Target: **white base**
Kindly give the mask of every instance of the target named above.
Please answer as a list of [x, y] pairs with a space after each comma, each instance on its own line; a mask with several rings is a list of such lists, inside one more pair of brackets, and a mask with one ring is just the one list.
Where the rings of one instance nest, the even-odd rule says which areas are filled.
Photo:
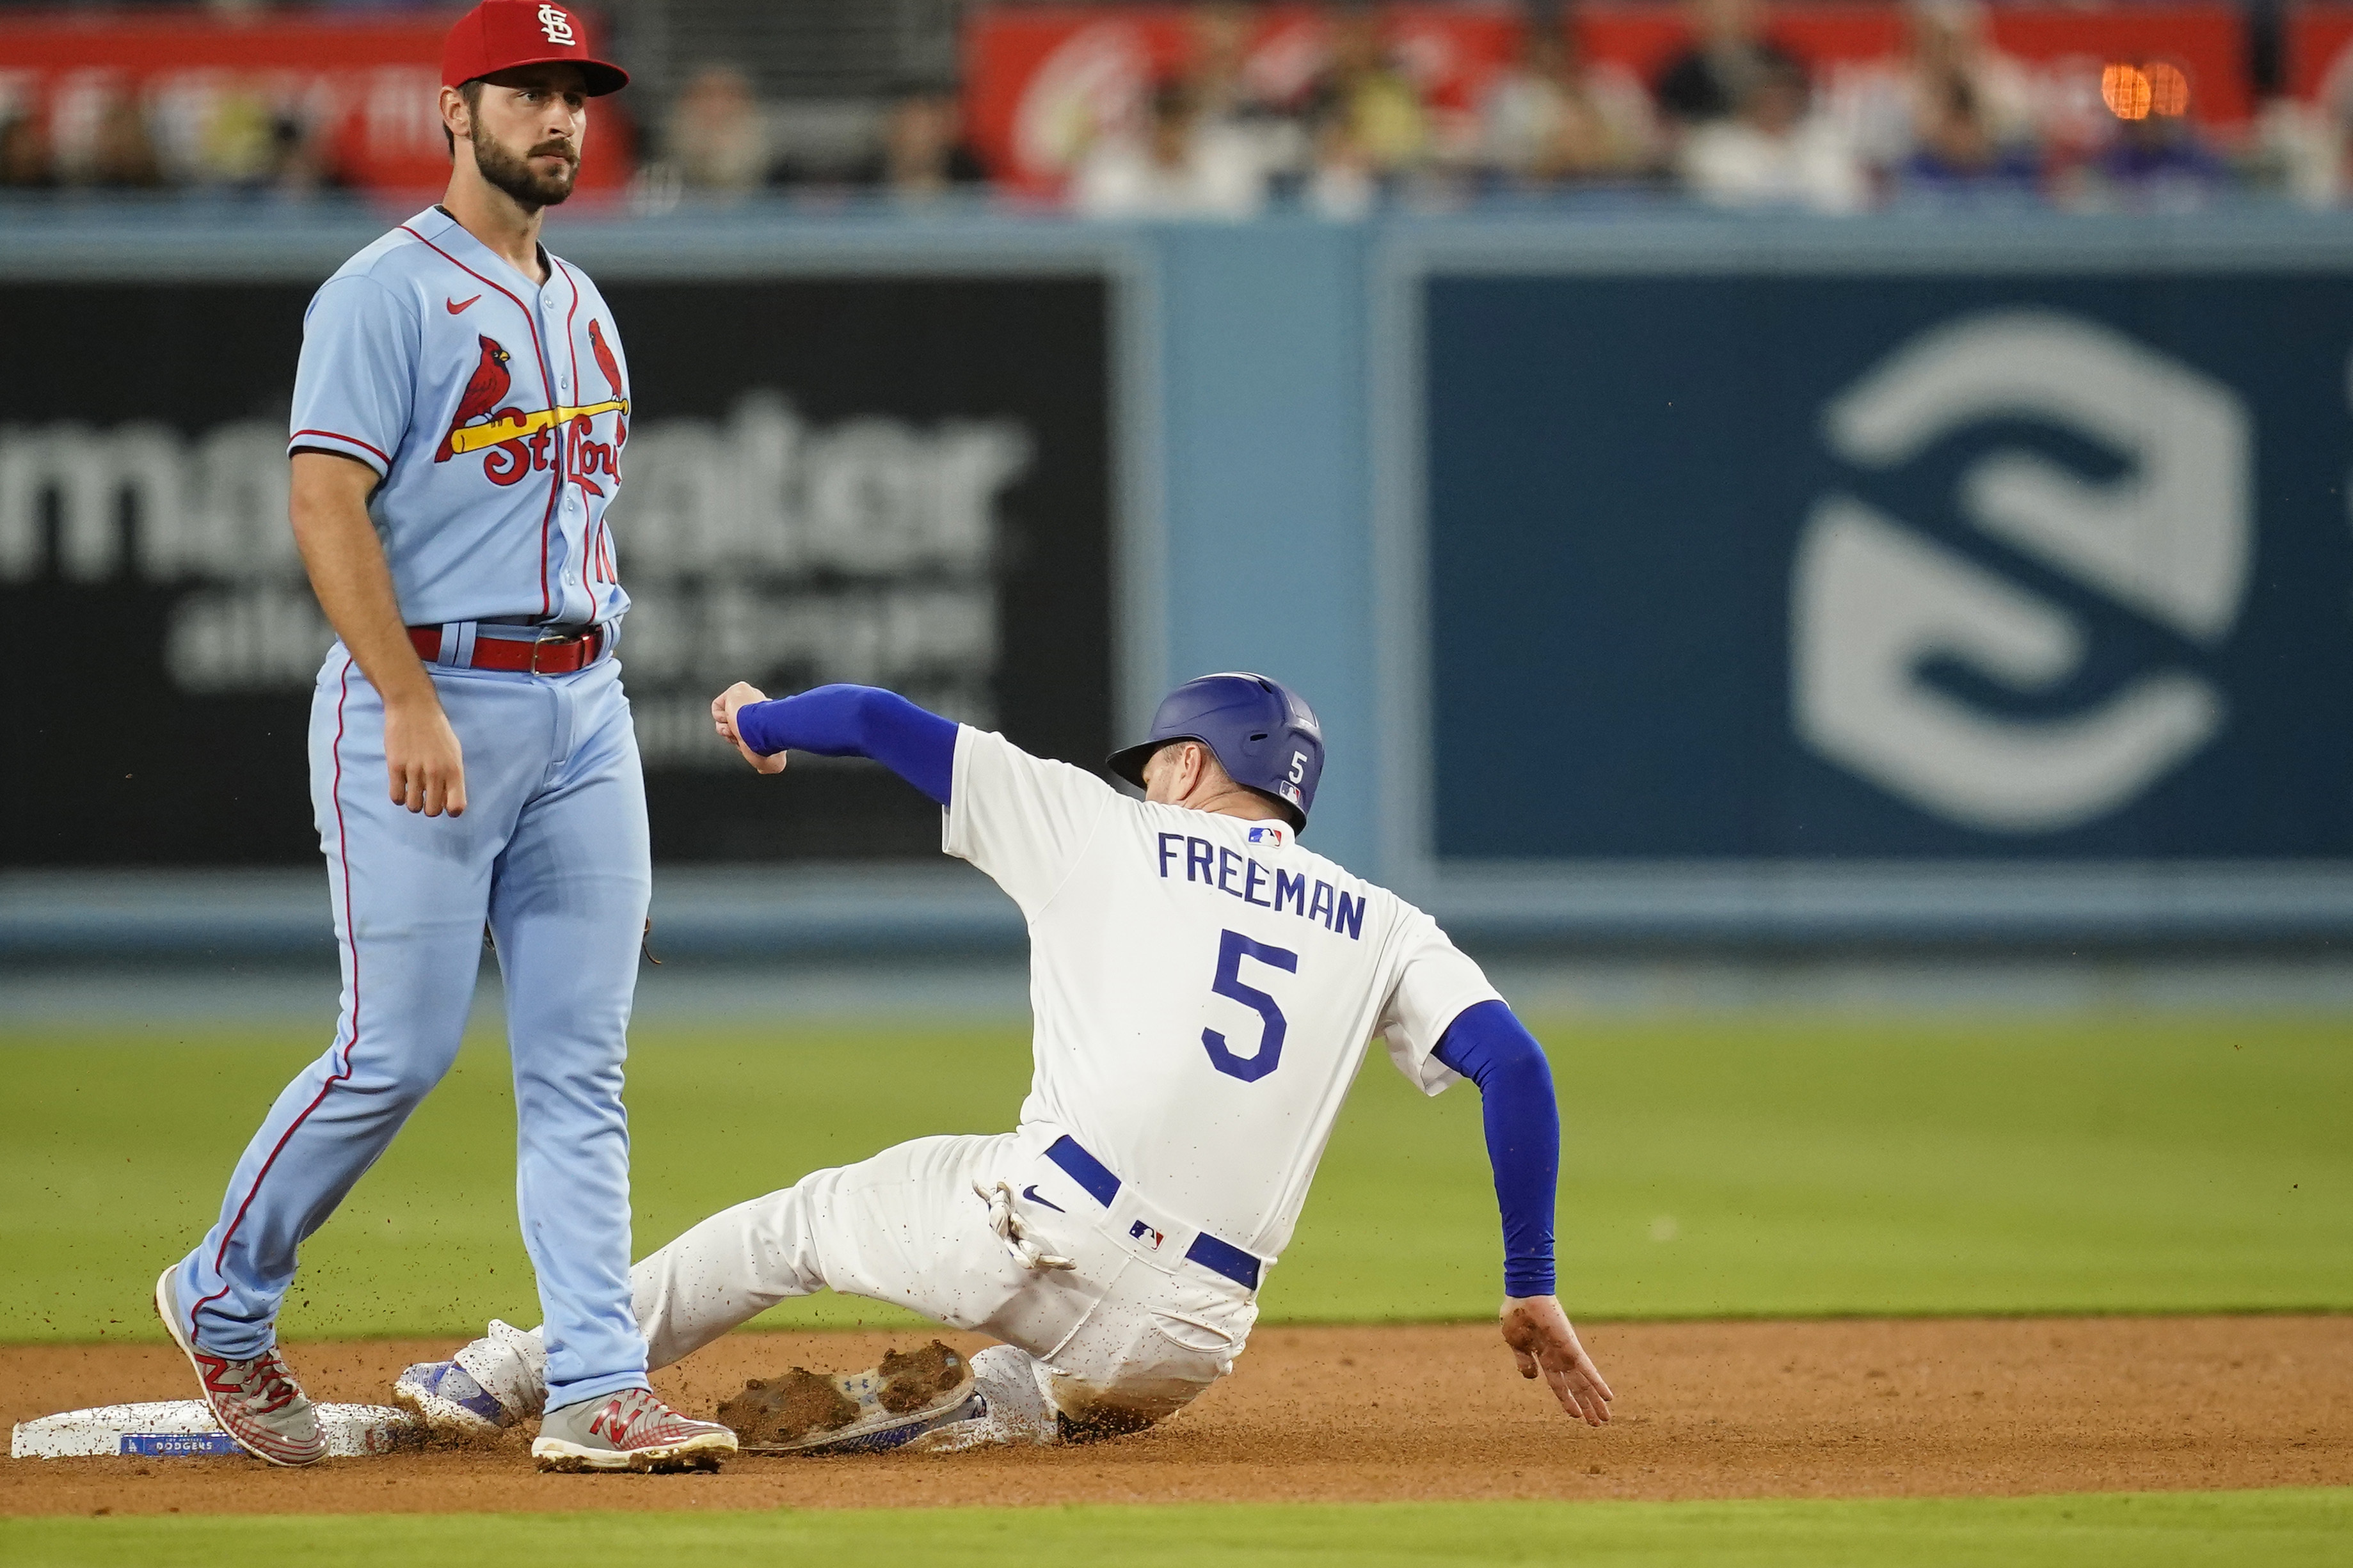
[[[242, 1453], [201, 1400], [181, 1400], [107, 1405], [58, 1414], [15, 1425], [9, 1455], [13, 1459], [95, 1457], [165, 1458]], [[390, 1406], [325, 1403], [316, 1407], [329, 1458], [377, 1456], [421, 1442], [422, 1429], [408, 1412]]]

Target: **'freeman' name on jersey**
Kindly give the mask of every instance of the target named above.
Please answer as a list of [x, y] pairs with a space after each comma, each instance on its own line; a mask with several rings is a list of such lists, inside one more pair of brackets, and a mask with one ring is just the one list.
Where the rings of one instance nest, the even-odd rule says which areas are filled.
[[[1175, 879], [1175, 868], [1181, 863], [1183, 881], [1201, 883], [1257, 907], [1291, 912], [1360, 942], [1366, 893], [1361, 887], [1355, 895], [1321, 879], [1311, 879], [1276, 867], [1271, 870], [1254, 858], [1195, 836], [1158, 832], [1158, 875], [1165, 879]], [[1254, 829], [1252, 837], [1282, 843], [1281, 827]]]

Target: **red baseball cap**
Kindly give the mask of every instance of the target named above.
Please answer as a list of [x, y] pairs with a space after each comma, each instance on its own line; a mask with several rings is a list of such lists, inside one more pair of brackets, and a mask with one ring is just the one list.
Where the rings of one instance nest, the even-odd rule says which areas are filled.
[[590, 53], [586, 21], [578, 12], [549, 0], [483, 0], [455, 24], [446, 38], [442, 72], [443, 84], [451, 87], [521, 67], [549, 63], [569, 63], [580, 68], [586, 94], [599, 97], [627, 86], [628, 73]]

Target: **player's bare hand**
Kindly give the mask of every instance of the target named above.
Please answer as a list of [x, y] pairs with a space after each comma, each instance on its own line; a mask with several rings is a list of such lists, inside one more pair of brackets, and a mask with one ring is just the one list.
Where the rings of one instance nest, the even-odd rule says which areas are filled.
[[461, 816], [467, 804], [461, 744], [438, 701], [429, 695], [419, 700], [386, 704], [384, 731], [390, 800], [410, 811], [430, 816]]
[[767, 700], [765, 694], [748, 683], [740, 681], [732, 685], [712, 700], [712, 710], [716, 731], [723, 740], [733, 744], [756, 771], [770, 775], [785, 771], [787, 760], [786, 752], [781, 752], [768, 757], [755, 752], [744, 743], [737, 731], [735, 721], [738, 710], [745, 705]]
[[1505, 1298], [1499, 1315], [1502, 1335], [1514, 1355], [1522, 1375], [1532, 1380], [1542, 1374], [1565, 1411], [1598, 1427], [1609, 1420], [1608, 1405], [1614, 1397], [1555, 1297]]

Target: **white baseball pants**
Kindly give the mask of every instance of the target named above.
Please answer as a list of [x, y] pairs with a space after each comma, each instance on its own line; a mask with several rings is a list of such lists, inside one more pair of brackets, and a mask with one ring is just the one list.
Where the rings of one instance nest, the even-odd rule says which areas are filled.
[[[815, 1172], [790, 1187], [732, 1207], [702, 1222], [632, 1268], [633, 1306], [654, 1367], [675, 1362], [781, 1300], [827, 1289], [899, 1305], [956, 1328], [982, 1331], [1028, 1352], [1041, 1363], [1056, 1405], [1065, 1415], [1113, 1431], [1144, 1426], [1178, 1410], [1231, 1368], [1256, 1318], [1255, 1291], [1183, 1258], [1194, 1231], [1124, 1187], [1107, 1210], [1042, 1153], [1060, 1130], [1034, 1126], [1011, 1134], [920, 1138], [849, 1166]], [[1030, 1267], [992, 1225], [986, 1192], [1011, 1204], [1030, 1255], [1071, 1265]]]

